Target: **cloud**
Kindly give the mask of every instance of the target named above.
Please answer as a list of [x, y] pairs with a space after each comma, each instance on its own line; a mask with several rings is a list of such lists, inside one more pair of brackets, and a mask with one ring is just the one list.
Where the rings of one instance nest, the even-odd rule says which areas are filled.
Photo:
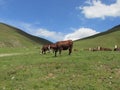
[[75, 40], [87, 37], [95, 34], [100, 33], [92, 29], [88, 28], [80, 28], [76, 30], [72, 33], [65, 35], [64, 41], [65, 40], [69, 40], [67, 39]]
[[45, 37], [46, 38], [50, 40], [50, 39], [54, 41], [56, 41], [63, 40], [64, 36], [64, 34], [60, 32], [50, 31], [46, 29], [40, 28], [36, 30], [34, 34], [37, 36]]
[[110, 4], [112, 5], [107, 5], [101, 2], [101, 0], [90, 0], [87, 2], [85, 2], [89, 4], [89, 6], [87, 6], [79, 7], [80, 10], [82, 10], [82, 12], [85, 16], [87, 18], [100, 18], [105, 19], [105, 17], [120, 17], [120, 0], [116, 0], [116, 3]]
[[23, 23], [21, 24], [24, 29], [25, 30], [31, 34], [37, 36], [41, 37], [54, 42], [58, 41], [72, 39], [70, 40], [75, 40], [90, 36], [95, 34], [100, 33], [92, 29], [88, 28], [84, 28], [74, 29], [75, 30], [71, 33], [65, 34], [61, 32], [52, 31], [44, 28], [39, 27], [35, 27], [33, 24]]

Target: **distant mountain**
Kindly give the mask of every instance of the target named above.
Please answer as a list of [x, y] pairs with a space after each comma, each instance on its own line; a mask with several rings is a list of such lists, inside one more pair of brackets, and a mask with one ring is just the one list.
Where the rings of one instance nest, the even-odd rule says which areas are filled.
[[84, 48], [95, 47], [100, 46], [107, 47], [111, 47], [111, 48], [115, 46], [113, 45], [117, 45], [120, 46], [120, 25], [114, 27], [113, 28], [106, 31], [92, 36], [85, 38], [74, 41], [75, 46], [74, 44], [74, 46], [78, 48]]
[[27, 33], [15, 27], [2, 23], [0, 23], [0, 47], [33, 47], [45, 44], [51, 43], [53, 43], [45, 39], [34, 36]]

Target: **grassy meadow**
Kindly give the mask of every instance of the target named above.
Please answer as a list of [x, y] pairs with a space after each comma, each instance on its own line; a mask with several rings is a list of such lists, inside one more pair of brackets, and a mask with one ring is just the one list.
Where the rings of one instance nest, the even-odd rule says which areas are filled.
[[53, 53], [48, 53], [44, 55], [39, 54], [39, 50], [38, 48], [24, 49], [19, 48], [15, 49], [11, 49], [9, 50], [5, 48], [1, 48], [0, 50], [0, 54], [7, 53], [22, 53], [24, 54], [17, 55], [0, 57], [0, 90], [120, 90], [120, 52], [109, 51], [107, 52], [102, 51], [98, 52], [84, 51], [79, 50], [77, 51], [73, 51], [73, 52], [69, 57], [68, 52], [69, 51], [63, 51], [61, 56], [59, 55], [55, 58]]

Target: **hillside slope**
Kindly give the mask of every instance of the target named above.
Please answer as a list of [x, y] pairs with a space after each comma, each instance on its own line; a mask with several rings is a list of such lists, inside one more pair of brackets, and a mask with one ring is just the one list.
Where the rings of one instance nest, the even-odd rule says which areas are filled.
[[77, 39], [74, 43], [74, 45], [75, 47], [83, 49], [84, 48], [95, 47], [100, 46], [113, 48], [115, 44], [116, 45], [120, 46], [120, 25], [116, 26], [111, 29], [101, 33], [82, 39], [78, 40]]
[[31, 35], [21, 30], [9, 25], [2, 23], [0, 23], [0, 47], [31, 47], [45, 44], [50, 43], [51, 43], [51, 42], [45, 39], [34, 36]]

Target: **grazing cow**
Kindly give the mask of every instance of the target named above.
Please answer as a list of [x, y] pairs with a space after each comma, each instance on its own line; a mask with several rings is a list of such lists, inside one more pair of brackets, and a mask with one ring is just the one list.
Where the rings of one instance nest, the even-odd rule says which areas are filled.
[[67, 50], [68, 48], [69, 52], [69, 56], [71, 54], [73, 45], [73, 41], [71, 40], [68, 40], [64, 41], [60, 41], [56, 42], [55, 54], [55, 58], [57, 53], [59, 50], [59, 53], [60, 55], [62, 50]]
[[98, 46], [98, 48], [97, 46], [98, 51], [112, 51], [112, 49], [108, 48], [106, 48]]
[[50, 48], [53, 52], [54, 53], [56, 49], [56, 44], [50, 44]]
[[92, 48], [91, 51], [99, 51], [98, 48]]
[[42, 54], [46, 54], [46, 51], [50, 51], [50, 45], [48, 43], [47, 45], [43, 45], [42, 49], [40, 50], [42, 50]]
[[114, 48], [114, 51], [120, 51], [120, 48]]
[[85, 48], [87, 49], [83, 49], [86, 51], [93, 51], [97, 48]]
[[120, 51], [120, 48], [116, 45], [115, 44], [114, 51]]

